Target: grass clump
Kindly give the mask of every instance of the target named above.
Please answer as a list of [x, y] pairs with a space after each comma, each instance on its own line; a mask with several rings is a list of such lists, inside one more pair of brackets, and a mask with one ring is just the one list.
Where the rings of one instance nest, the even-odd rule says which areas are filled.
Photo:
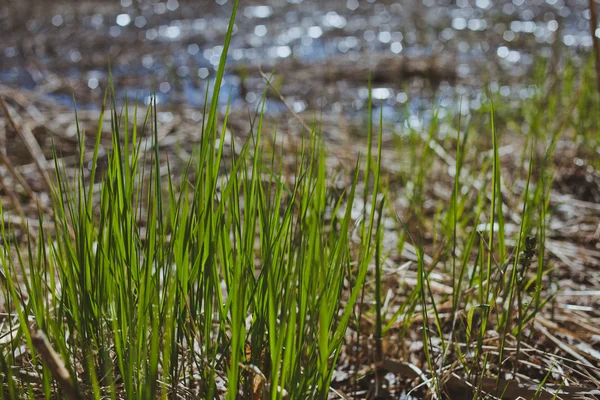
[[[75, 393], [84, 397], [151, 398], [187, 393], [194, 397], [213, 398], [226, 388], [230, 399], [240, 393], [251, 396], [307, 398], [326, 396], [348, 323], [375, 247], [370, 239], [376, 229], [372, 211], [368, 220], [357, 224], [367, 226], [357, 257], [349, 240], [356, 223], [351, 217], [358, 175], [349, 189], [338, 200], [329, 195], [323, 146], [314, 130], [298, 158], [298, 171], [292, 182], [281, 175], [274, 155], [269, 163], [260, 158], [260, 120], [252, 140], [226, 166], [223, 160], [224, 141], [217, 141], [217, 124], [204, 135], [180, 185], [161, 175], [160, 153], [140, 149], [137, 128], [127, 129], [127, 106], [119, 113], [112, 107], [113, 146], [107, 170], [101, 178], [96, 202], [82, 162], [77, 176], [71, 181], [58, 164], [52, 236], [42, 220], [39, 238], [29, 237], [24, 253], [12, 242], [10, 229], [0, 231], [5, 246], [0, 257], [6, 278], [4, 297], [19, 319], [11, 329], [15, 336], [10, 347], [3, 350], [5, 382], [9, 399], [40, 389], [46, 398], [66, 388], [52, 388], [51, 371], [40, 362], [31, 336], [43, 331], [63, 360]], [[17, 384], [13, 377], [24, 369], [38, 378], [44, 385]], [[156, 135], [154, 107], [149, 109], [146, 127]], [[91, 179], [96, 175], [97, 159], [92, 162]], [[348, 292], [343, 289], [350, 281], [355, 286]], [[14, 345], [23, 339], [26, 349]]]
[[[11, 239], [11, 229], [2, 228], [3, 251], [0, 256], [6, 281], [4, 297], [18, 317], [10, 347], [3, 350], [5, 382], [10, 398], [30, 391], [35, 385], [17, 384], [13, 378], [24, 367], [44, 382], [43, 393], [48, 398], [58, 389], [50, 386], [51, 372], [39, 362], [31, 336], [42, 330], [62, 359], [76, 393], [83, 396], [122, 398], [151, 398], [185, 392], [210, 399], [226, 388], [230, 399], [241, 393], [254, 396], [263, 391], [272, 398], [326, 397], [336, 361], [375, 246], [371, 239], [378, 229], [372, 209], [360, 223], [351, 218], [359, 173], [355, 172], [352, 184], [342, 195], [332, 196], [322, 143], [316, 128], [308, 135], [298, 159], [298, 169], [292, 179], [283, 175], [277, 153], [265, 158], [261, 146], [262, 112], [252, 136], [241, 149], [231, 149], [232, 157], [225, 162], [222, 134], [227, 128], [227, 114], [221, 127], [217, 125], [216, 109], [211, 109], [204, 120], [202, 139], [178, 184], [158, 151], [155, 107], [149, 107], [142, 131], [128, 124], [129, 106], [119, 110], [112, 104], [112, 145], [107, 168], [97, 185], [90, 185], [97, 175], [99, 135], [90, 172], [81, 158], [77, 175], [70, 178], [58, 163], [52, 231], [41, 217], [38, 237], [29, 236], [25, 251]], [[141, 149], [140, 142], [147, 130], [154, 136], [153, 149]], [[350, 237], [355, 230], [364, 231], [358, 248], [351, 243]], [[22, 337], [27, 349], [13, 345]], [[85, 134], [78, 135], [83, 150]], [[377, 184], [371, 196], [378, 196]]]
[[[326, 398], [349, 321], [374, 252], [377, 227], [374, 208], [361, 222], [351, 218], [358, 179], [358, 164], [351, 186], [341, 194], [331, 195], [323, 145], [316, 125], [305, 137], [293, 178], [283, 176], [278, 154], [265, 155], [261, 146], [263, 110], [259, 114], [250, 136], [241, 149], [232, 148], [227, 161], [224, 156], [227, 113], [222, 124], [218, 124], [217, 103], [234, 18], [233, 14], [211, 101], [205, 110], [201, 139], [181, 179], [175, 179], [158, 148], [156, 105], [149, 106], [142, 129], [129, 124], [129, 105], [119, 108], [109, 95], [112, 141], [106, 172], [97, 170], [101, 125], [98, 129], [90, 171], [81, 157], [76, 176], [69, 176], [57, 162], [52, 231], [40, 216], [39, 236], [28, 235], [25, 250], [13, 241], [10, 228], [2, 227], [0, 234], [5, 245], [0, 254], [5, 279], [4, 299], [16, 318], [9, 319], [11, 338], [0, 352], [4, 391], [0, 391], [2, 398], [71, 396], [76, 397], [145, 399], [180, 395], [209, 399], [226, 393], [227, 398]], [[374, 166], [373, 199], [379, 195], [379, 168]], [[351, 244], [351, 236], [356, 229], [362, 233], [358, 247]], [[152, 134], [151, 148], [141, 148], [142, 136]], [[83, 155], [85, 134], [79, 130], [80, 151]], [[59, 362], [51, 368], [46, 352]], [[31, 383], [21, 379], [24, 374], [30, 376]], [[52, 381], [62, 371], [64, 379]]]

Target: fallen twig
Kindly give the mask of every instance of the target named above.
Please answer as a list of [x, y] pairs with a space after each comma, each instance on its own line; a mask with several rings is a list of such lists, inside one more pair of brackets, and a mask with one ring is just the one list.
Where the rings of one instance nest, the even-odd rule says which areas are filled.
[[48, 163], [39, 144], [30, 129], [25, 124], [23, 127], [19, 127], [10, 113], [10, 106], [7, 105], [3, 97], [0, 97], [0, 105], [2, 108], [7, 119], [17, 133], [23, 140], [28, 151], [37, 165], [39, 171], [46, 184], [49, 193], [52, 193], [53, 184], [48, 173]]
[[82, 398], [79, 394], [72, 381], [69, 371], [67, 370], [61, 357], [52, 347], [44, 333], [42, 331], [38, 331], [35, 335], [32, 335], [32, 342], [38, 352], [51, 371], [54, 378], [63, 390], [65, 397], [70, 400], [77, 400]]

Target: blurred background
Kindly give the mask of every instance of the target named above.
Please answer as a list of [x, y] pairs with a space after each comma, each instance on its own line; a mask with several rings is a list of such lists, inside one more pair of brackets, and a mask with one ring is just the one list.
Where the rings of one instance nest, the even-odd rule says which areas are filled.
[[[367, 69], [373, 72], [373, 96], [387, 121], [399, 121], [407, 107], [414, 113], [430, 113], [431, 103], [448, 107], [460, 96], [469, 99], [462, 104], [462, 113], [478, 109], [484, 101], [487, 89], [509, 99], [526, 99], [534, 94], [531, 76], [540, 60], [560, 68], [561, 60], [568, 58], [577, 63], [587, 62], [592, 43], [590, 32], [588, 3], [584, 0], [437, 0], [245, 0], [240, 2], [221, 101], [226, 106], [228, 93], [234, 108], [258, 103], [265, 85], [260, 70], [268, 74], [275, 70], [273, 81], [295, 111], [320, 110], [351, 116], [364, 112], [367, 96]], [[203, 107], [207, 82], [214, 76], [233, 4], [231, 0], [103, 1], [3, 0], [0, 6], [0, 86], [31, 90], [42, 100], [71, 106], [73, 92], [80, 108], [98, 108], [106, 87], [109, 65], [121, 98], [135, 98], [148, 102], [152, 87], [156, 88], [159, 104], [170, 108], [185, 104], [191, 107]], [[286, 109], [278, 96], [271, 96], [267, 103], [267, 112], [276, 113]]]

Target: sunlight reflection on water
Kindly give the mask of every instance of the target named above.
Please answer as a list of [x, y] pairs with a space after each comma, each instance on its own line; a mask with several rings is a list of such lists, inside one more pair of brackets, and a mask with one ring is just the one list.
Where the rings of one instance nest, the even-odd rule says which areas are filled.
[[[374, 0], [321, 1], [311, 0], [290, 0], [286, 2], [263, 0], [240, 6], [229, 53], [229, 65], [244, 64], [251, 66], [272, 65], [283, 59], [294, 59], [306, 64], [318, 63], [330, 58], [345, 57], [352, 64], [366, 55], [397, 55], [411, 57], [426, 57], [449, 54], [456, 58], [456, 75], [466, 81], [491, 69], [496, 81], [492, 82], [493, 91], [503, 96], [523, 98], [531, 95], [530, 91], [519, 87], [518, 79], [527, 75], [537, 56], [552, 57], [556, 40], [572, 51], [570, 57], [589, 50], [593, 42], [589, 33], [589, 14], [585, 0], [570, 1], [568, 6], [561, 0], [473, 0], [431, 0], [399, 2]], [[198, 103], [206, 86], [204, 80], [213, 76], [223, 50], [222, 41], [227, 28], [232, 1], [222, 0], [201, 3], [173, 0], [138, 3], [131, 0], [121, 0], [120, 4], [91, 9], [57, 3], [50, 14], [30, 13], [24, 24], [35, 45], [25, 46], [13, 38], [0, 43], [0, 82], [23, 86], [32, 85], [28, 70], [21, 67], [27, 58], [33, 57], [52, 71], [67, 71], [63, 64], [79, 68], [86, 78], [85, 85], [93, 92], [102, 92], [106, 57], [110, 57], [111, 65], [120, 67], [119, 76], [149, 76], [154, 76], [162, 89], [161, 101]], [[410, 94], [405, 88], [386, 85], [374, 89], [373, 97], [388, 107], [407, 102]], [[339, 95], [350, 98], [350, 109], [361, 110], [365, 103], [364, 85], [346, 84], [338, 87]], [[243, 80], [229, 73], [229, 92], [249, 102], [257, 102], [260, 94], [252, 87], [249, 91], [238, 87]], [[477, 96], [477, 89], [464, 85], [438, 87], [438, 103], [460, 93]], [[310, 105], [305, 101], [293, 106], [303, 110]], [[69, 32], [70, 41], [60, 40], [64, 32]], [[333, 99], [326, 102], [332, 107], [340, 101]], [[5, 11], [0, 21], [9, 20]], [[479, 101], [473, 100], [470, 106], [477, 107]], [[106, 53], [98, 54], [100, 48], [106, 49]]]

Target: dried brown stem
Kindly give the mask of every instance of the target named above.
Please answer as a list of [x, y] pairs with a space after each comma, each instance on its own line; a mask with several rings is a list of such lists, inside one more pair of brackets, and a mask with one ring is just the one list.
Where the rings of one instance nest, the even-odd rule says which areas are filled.
[[311, 129], [297, 113], [290, 107], [285, 98], [280, 92], [272, 83], [270, 78], [259, 68], [259, 71], [262, 77], [268, 85], [274, 92], [279, 98], [294, 117], [301, 125], [307, 132], [311, 132]]
[[42, 331], [38, 331], [35, 335], [32, 335], [32, 342], [38, 352], [51, 371], [54, 378], [58, 383], [62, 389], [66, 399], [71, 400], [78, 400], [82, 398], [79, 394], [73, 383], [69, 372], [60, 356], [52, 347], [44, 333]]
[[19, 127], [10, 113], [10, 108], [6, 103], [3, 97], [0, 97], [0, 104], [8, 121], [9, 121], [13, 128], [22, 139], [23, 140], [28, 151], [36, 164], [37, 167], [46, 184], [49, 193], [52, 193], [53, 184], [48, 173], [48, 163], [39, 144], [31, 131], [27, 126]]
[[46, 213], [49, 215], [52, 215], [52, 210], [43, 204], [39, 198], [27, 182], [22, 175], [14, 166], [8, 157], [1, 153], [0, 154], [0, 162], [4, 164], [7, 168], [10, 173], [19, 183], [24, 189], [32, 200]]
[[26, 219], [24, 212], [16, 195], [12, 189], [6, 184], [2, 176], [2, 174], [0, 174], [0, 188], [4, 187], [4, 189], [8, 195], [11, 202], [11, 203], [21, 218], [23, 224], [25, 223]]

